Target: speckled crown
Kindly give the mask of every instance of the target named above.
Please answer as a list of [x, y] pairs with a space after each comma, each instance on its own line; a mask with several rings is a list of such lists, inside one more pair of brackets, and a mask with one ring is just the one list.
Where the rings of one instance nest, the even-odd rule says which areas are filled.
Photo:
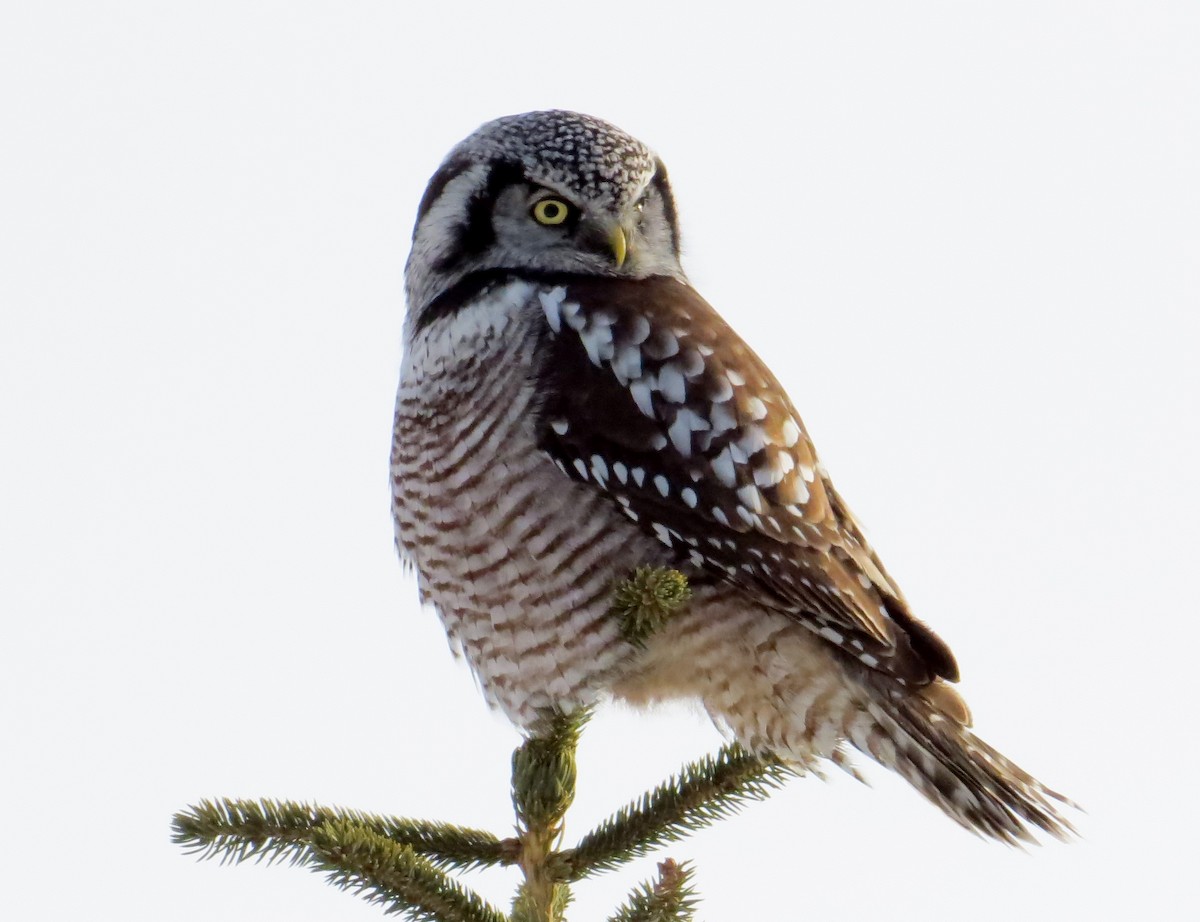
[[486, 161], [500, 158], [519, 162], [529, 176], [572, 189], [588, 199], [626, 200], [638, 192], [654, 169], [655, 155], [647, 146], [608, 122], [583, 114], [562, 110], [546, 110], [507, 116], [486, 123], [456, 147], [449, 157]]

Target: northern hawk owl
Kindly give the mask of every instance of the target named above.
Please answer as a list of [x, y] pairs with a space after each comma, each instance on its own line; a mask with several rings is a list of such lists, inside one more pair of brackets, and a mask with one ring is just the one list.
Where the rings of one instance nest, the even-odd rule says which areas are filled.
[[[677, 208], [663, 163], [646, 145], [602, 120], [562, 110], [509, 116], [487, 123], [453, 149], [429, 182], [419, 207], [406, 275], [407, 312], [391, 464], [397, 544], [491, 703], [527, 731], [548, 709], [571, 710], [607, 696], [637, 704], [682, 698], [698, 700], [724, 732], [751, 750], [773, 753], [803, 768], [828, 760], [847, 767], [853, 749], [894, 770], [964, 827], [1010, 842], [1029, 839], [1034, 827], [1061, 837], [1070, 828], [1058, 810], [1062, 799], [971, 733], [969, 711], [952, 686], [959, 669], [947, 645], [915, 616], [831, 482], [794, 407], [773, 373], [690, 285], [681, 266]], [[642, 565], [680, 569], [694, 590], [689, 606], [641, 648], [627, 643], [610, 611], [614, 588]]]

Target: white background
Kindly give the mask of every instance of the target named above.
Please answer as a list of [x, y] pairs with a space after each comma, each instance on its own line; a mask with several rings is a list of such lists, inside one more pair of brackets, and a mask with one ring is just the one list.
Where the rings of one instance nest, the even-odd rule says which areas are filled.
[[[881, 770], [872, 790], [843, 778], [806, 781], [665, 853], [698, 862], [704, 920], [1183, 918], [1195, 865], [1197, 567], [1200, 238], [1200, 5], [1188, 2], [858, 2], [667, 7], [649, 3], [206, 3], [15, 3], [0, 12], [0, 787], [0, 916], [6, 919], [374, 919], [377, 910], [295, 868], [196, 864], [168, 842], [171, 812], [208, 795], [274, 795], [509, 829], [508, 756], [517, 736], [485, 706], [393, 557], [386, 468], [402, 318], [402, 268], [417, 199], [445, 151], [485, 119], [537, 107], [571, 107], [610, 119], [653, 145], [668, 162], [682, 214], [691, 278], [786, 382], [831, 470], [918, 611], [955, 646], [981, 734], [1088, 808], [1082, 842], [1021, 853], [971, 838]], [[648, 715], [606, 710], [584, 739], [574, 833], [720, 740], [704, 718], [683, 706]], [[580, 886], [572, 920], [601, 920], [655, 862]], [[505, 906], [517, 876], [499, 872], [473, 881]]]

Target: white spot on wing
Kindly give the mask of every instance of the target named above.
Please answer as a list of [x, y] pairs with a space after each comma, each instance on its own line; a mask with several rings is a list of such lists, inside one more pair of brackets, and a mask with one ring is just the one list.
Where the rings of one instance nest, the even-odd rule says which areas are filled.
[[581, 330], [588, 320], [582, 312], [581, 305], [576, 302], [564, 302], [560, 305], [563, 318], [568, 326], [577, 331]]
[[556, 419], [551, 421], [551, 426], [554, 432], [561, 436], [567, 433], [569, 429], [569, 423], [563, 419]]
[[650, 335], [652, 327], [649, 321], [644, 315], [638, 314], [633, 315], [631, 326], [627, 333], [629, 343], [634, 346], [638, 346], [645, 342]]
[[714, 403], [724, 403], [730, 400], [734, 393], [732, 385], [726, 377], [722, 375], [716, 375], [711, 380], [706, 392], [707, 398]]
[[[757, 466], [754, 470], [754, 481], [757, 486], [764, 487], [772, 486], [782, 481], [784, 473], [776, 458], [767, 463]], [[787, 457], [785, 454], [779, 457]]]
[[736, 485], [736, 468], [728, 446], [710, 462], [713, 472], [724, 486], [732, 488]]
[[715, 403], [709, 407], [709, 417], [715, 434], [733, 430], [737, 427], [737, 418], [731, 405], [727, 403]]
[[696, 508], [698, 502], [698, 498], [696, 492], [691, 487], [687, 487], [681, 490], [681, 497], [685, 503], [687, 505], [691, 508]]
[[692, 452], [691, 437], [692, 430], [686, 415], [688, 411], [685, 409], [676, 414], [675, 418], [668, 430], [668, 434], [677, 451], [685, 457], [690, 457]]
[[751, 456], [766, 446], [768, 442], [765, 432], [761, 426], [755, 425], [749, 425], [743, 428], [742, 438], [738, 440], [738, 446], [747, 456]]
[[629, 388], [635, 402], [641, 412], [649, 418], [654, 419], [654, 410], [651, 395], [651, 390], [649, 385], [645, 379], [639, 379], [631, 382]]
[[810, 493], [807, 487], [803, 480], [793, 477], [790, 482], [790, 486], [795, 495], [796, 503], [804, 503], [808, 501], [810, 497]]
[[594, 477], [599, 481], [608, 480], [608, 468], [606, 463], [601, 456], [595, 454], [591, 456], [591, 469]]
[[757, 397], [751, 397], [746, 401], [744, 409], [750, 419], [758, 421], [766, 418], [768, 412], [765, 403]]
[[612, 358], [614, 353], [613, 339], [611, 327], [601, 323], [591, 323], [580, 330], [580, 338], [593, 365], [600, 367], [602, 362]]
[[792, 418], [787, 418], [781, 427], [781, 436], [784, 446], [789, 448], [794, 446], [800, 440], [801, 431], [796, 422]]
[[647, 354], [653, 358], [661, 360], [675, 356], [679, 351], [679, 344], [675, 335], [671, 332], [660, 329], [653, 338], [647, 341], [644, 347]]
[[653, 480], [654, 485], [664, 498], [668, 496], [669, 492], [669, 484], [665, 476], [661, 475], [656, 475]]
[[756, 487], [752, 485], [745, 485], [737, 489], [737, 495], [739, 499], [747, 508], [756, 513], [760, 513], [764, 512], [765, 508], [762, 495]]
[[558, 286], [547, 292], [539, 292], [538, 297], [547, 320], [552, 330], [556, 333], [561, 332], [561, 314], [560, 307], [566, 295], [566, 287]]
[[686, 380], [679, 367], [674, 363], [666, 363], [660, 369], [658, 375], [658, 387], [663, 396], [673, 403], [682, 404], [686, 399]]
[[611, 364], [612, 370], [622, 385], [628, 385], [642, 376], [642, 359], [640, 350], [635, 346], [622, 346], [616, 349]]
[[695, 432], [701, 432], [710, 429], [709, 422], [687, 407], [683, 407], [677, 412], [674, 420], [668, 430], [669, 435], [677, 450], [686, 457], [690, 457], [692, 448], [690, 433]]
[[705, 368], [705, 364], [703, 356], [694, 348], [685, 349], [680, 358], [681, 367], [685, 376], [689, 378], [694, 378], [701, 374]]

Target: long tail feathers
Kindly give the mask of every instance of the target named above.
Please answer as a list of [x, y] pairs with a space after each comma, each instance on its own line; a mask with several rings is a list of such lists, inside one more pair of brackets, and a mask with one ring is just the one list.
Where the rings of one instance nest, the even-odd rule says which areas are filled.
[[953, 819], [975, 833], [1015, 845], [1037, 842], [1036, 829], [1063, 841], [1076, 832], [1061, 810], [1078, 808], [1070, 800], [1049, 789], [921, 696], [882, 701], [876, 698], [845, 728], [850, 742], [863, 753], [894, 770]]

